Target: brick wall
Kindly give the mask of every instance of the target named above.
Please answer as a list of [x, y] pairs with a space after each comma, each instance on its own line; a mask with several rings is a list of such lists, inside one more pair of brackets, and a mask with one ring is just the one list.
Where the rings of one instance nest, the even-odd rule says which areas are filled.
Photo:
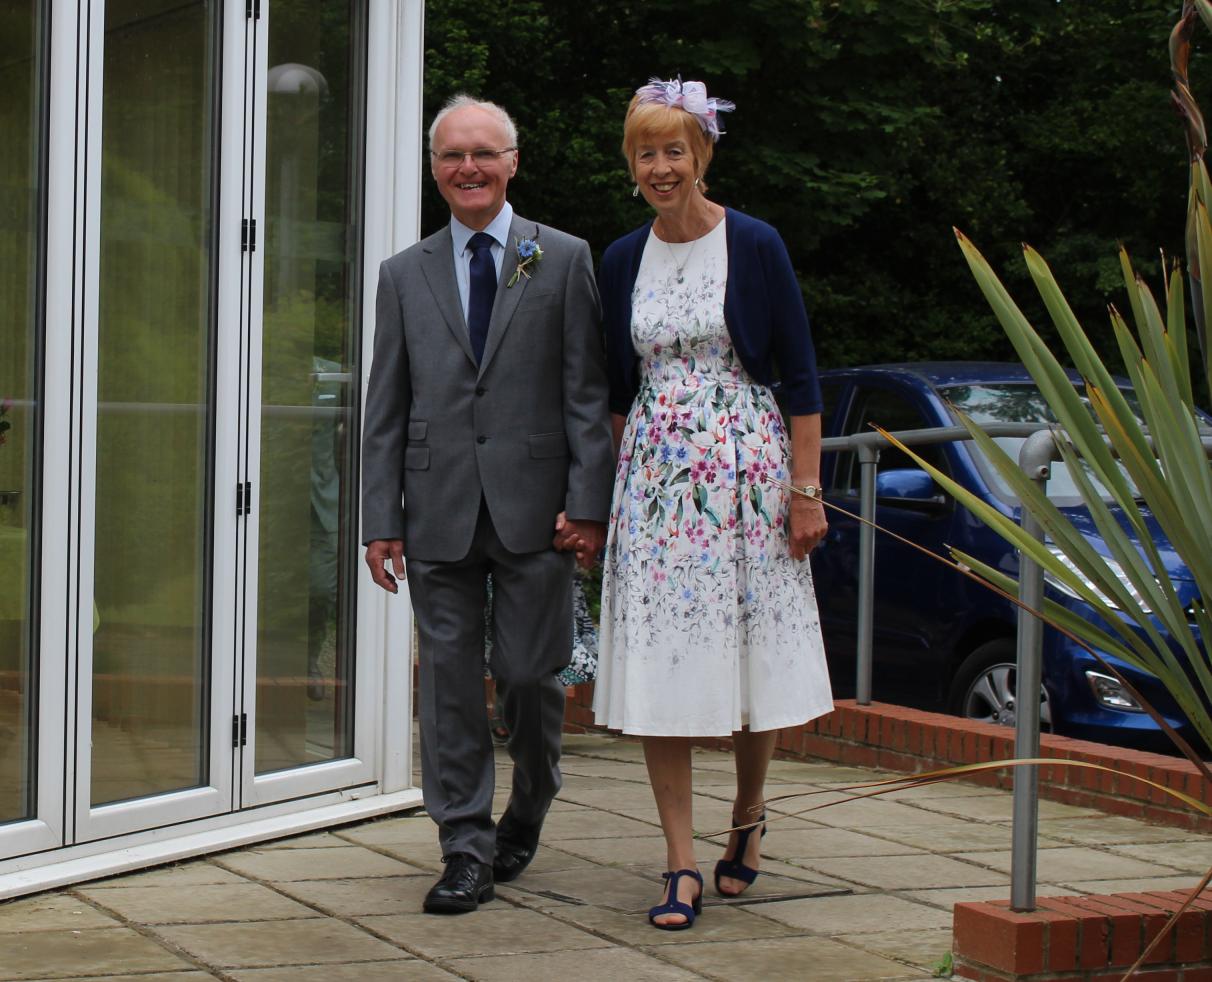
[[[1007, 901], [956, 904], [954, 909], [953, 950], [955, 976], [984, 982], [1113, 982], [1118, 981], [1186, 899], [1182, 891], [1039, 898], [1037, 910], [1027, 913], [1011, 912]], [[1212, 900], [1198, 900], [1180, 916], [1133, 978], [1134, 982], [1209, 982], [1212, 978]]]
[[[1011, 728], [882, 703], [860, 706], [852, 700], [840, 700], [832, 714], [801, 727], [781, 730], [777, 746], [780, 756], [809, 758], [915, 774], [952, 765], [1014, 758], [1014, 734]], [[1194, 765], [1182, 758], [1136, 751], [1046, 734], [1041, 736], [1040, 757], [1084, 761], [1103, 765], [1124, 773], [1113, 774], [1061, 764], [1040, 767], [1039, 786], [1040, 797], [1170, 826], [1212, 832], [1212, 820], [1137, 778], [1146, 778], [1212, 805], [1212, 788], [1203, 783]], [[601, 730], [592, 722], [592, 684], [570, 690], [566, 713], [566, 729], [572, 731]], [[1005, 788], [1012, 787], [1012, 767], [965, 777], [967, 781]], [[701, 743], [730, 749], [730, 739], [714, 739]]]

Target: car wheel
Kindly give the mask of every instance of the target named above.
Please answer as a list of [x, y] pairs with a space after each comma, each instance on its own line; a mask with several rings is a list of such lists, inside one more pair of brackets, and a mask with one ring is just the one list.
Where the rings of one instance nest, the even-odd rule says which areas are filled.
[[[948, 700], [948, 711], [954, 715], [1013, 727], [1017, 719], [1016, 694], [1017, 674], [1015, 641], [1008, 639], [1001, 639], [984, 644], [972, 652], [962, 663], [952, 683]], [[1041, 683], [1039, 715], [1041, 732], [1051, 732], [1052, 725], [1050, 702], [1047, 690]]]

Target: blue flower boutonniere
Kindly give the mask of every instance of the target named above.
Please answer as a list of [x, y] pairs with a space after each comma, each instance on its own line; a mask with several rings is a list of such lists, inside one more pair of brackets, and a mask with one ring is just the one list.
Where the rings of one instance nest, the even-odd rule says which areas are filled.
[[517, 265], [511, 277], [507, 283], [507, 288], [513, 287], [523, 275], [529, 280], [544, 254], [535, 238], [523, 238], [517, 241], [516, 247], [518, 259]]

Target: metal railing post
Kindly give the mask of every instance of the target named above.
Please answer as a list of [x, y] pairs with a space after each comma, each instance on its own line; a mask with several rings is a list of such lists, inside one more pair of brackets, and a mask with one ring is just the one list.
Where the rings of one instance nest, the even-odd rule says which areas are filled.
[[876, 494], [875, 489], [879, 451], [877, 447], [870, 445], [860, 445], [857, 450], [860, 467], [860, 514], [864, 521], [860, 526], [859, 534], [858, 615], [856, 646], [856, 702], [860, 705], [869, 705], [872, 700], [872, 660], [873, 638], [875, 538], [873, 523], [875, 519]]
[[[1042, 621], [1021, 608], [1018, 613], [1015, 709], [1015, 756], [1021, 759], [1038, 757], [1040, 742], [1040, 695], [1042, 680]], [[1011, 910], [1028, 911], [1035, 909], [1038, 838], [1038, 773], [1035, 765], [1014, 768], [1011, 885]], [[1042, 430], [1027, 438], [1020, 451], [1019, 463], [1027, 476], [1037, 483], [1042, 491], [1046, 487], [1055, 450], [1055, 439], [1050, 431]], [[1028, 607], [1039, 611], [1043, 605], [1043, 571], [1036, 561], [1020, 553], [1019, 570], [1019, 599]], [[1021, 527], [1037, 540], [1043, 540], [1043, 530], [1026, 508], [1021, 511]]]

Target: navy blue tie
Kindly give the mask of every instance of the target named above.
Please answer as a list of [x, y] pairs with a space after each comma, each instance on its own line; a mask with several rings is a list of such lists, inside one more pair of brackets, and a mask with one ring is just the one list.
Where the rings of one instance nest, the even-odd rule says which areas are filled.
[[472, 251], [469, 267], [468, 327], [471, 346], [477, 363], [482, 360], [497, 286], [496, 266], [490, 250], [494, 239], [485, 232], [477, 232], [470, 238], [468, 246]]

